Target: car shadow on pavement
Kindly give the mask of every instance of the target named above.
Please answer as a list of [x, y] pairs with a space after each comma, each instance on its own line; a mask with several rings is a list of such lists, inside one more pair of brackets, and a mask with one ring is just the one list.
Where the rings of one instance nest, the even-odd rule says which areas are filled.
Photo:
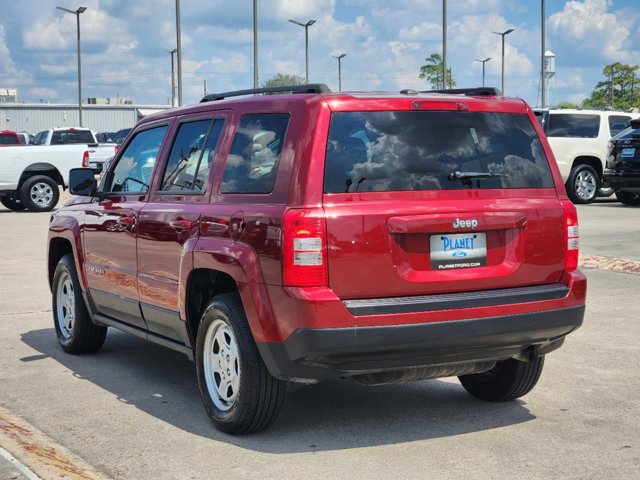
[[209, 422], [199, 397], [194, 364], [181, 354], [117, 331], [110, 328], [104, 348], [98, 354], [74, 356], [64, 353], [57, 344], [53, 328], [25, 332], [21, 340], [41, 354], [23, 358], [23, 362], [36, 361], [48, 357], [65, 366], [75, 377], [85, 379], [104, 389], [122, 401], [187, 432], [254, 451], [275, 454], [301, 453], [367, 447], [446, 437], [493, 429], [525, 422], [535, 419], [523, 400], [501, 403], [487, 403], [475, 399], [465, 392], [458, 382], [435, 380], [377, 387], [364, 386], [338, 379], [307, 386], [293, 386], [289, 389], [283, 409], [274, 424], [264, 432], [243, 436], [230, 436], [220, 432]]

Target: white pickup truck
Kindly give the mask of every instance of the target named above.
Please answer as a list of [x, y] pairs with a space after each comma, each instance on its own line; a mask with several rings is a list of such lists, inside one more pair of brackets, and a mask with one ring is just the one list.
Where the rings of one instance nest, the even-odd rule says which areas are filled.
[[87, 145], [89, 150], [90, 164], [83, 166], [92, 168], [97, 173], [101, 172], [103, 163], [113, 157], [116, 152], [117, 143], [107, 143], [99, 144], [94, 133], [91, 129], [79, 127], [67, 127], [63, 128], [52, 128], [40, 132], [35, 136], [33, 144], [52, 146], [57, 145], [80, 144]]
[[40, 212], [52, 210], [58, 202], [60, 193], [59, 187], [67, 188], [70, 169], [89, 165], [91, 161], [89, 147], [84, 144], [68, 144], [66, 145], [38, 146], [10, 146], [0, 148], [0, 203], [7, 208], [16, 211], [27, 210]]

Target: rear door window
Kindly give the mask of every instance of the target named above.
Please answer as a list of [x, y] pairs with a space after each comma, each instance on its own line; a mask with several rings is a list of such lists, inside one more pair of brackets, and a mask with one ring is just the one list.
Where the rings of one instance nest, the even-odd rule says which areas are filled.
[[553, 188], [552, 175], [540, 141], [527, 115], [469, 112], [340, 112], [332, 114], [326, 155], [324, 188], [326, 193], [422, 190], [443, 190], [477, 188]]
[[0, 144], [7, 145], [15, 145], [20, 143], [17, 136], [14, 134], [10, 134], [0, 133]]
[[247, 114], [240, 119], [227, 160], [220, 189], [221, 193], [271, 193], [275, 184], [277, 170], [289, 120], [289, 114], [283, 113]]
[[166, 192], [203, 192], [207, 183], [216, 147], [223, 125], [223, 119], [207, 119], [180, 124], [165, 170], [160, 190]]
[[597, 138], [599, 134], [600, 124], [600, 116], [596, 114], [568, 114], [554, 113], [549, 115], [547, 129], [546, 133], [548, 137], [564, 137], [587, 138]]

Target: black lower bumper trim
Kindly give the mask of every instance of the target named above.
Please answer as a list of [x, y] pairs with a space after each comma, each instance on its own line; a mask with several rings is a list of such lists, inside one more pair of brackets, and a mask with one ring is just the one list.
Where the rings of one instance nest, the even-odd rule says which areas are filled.
[[385, 326], [326, 329], [299, 329], [283, 342], [266, 342], [258, 343], [259, 350], [271, 374], [281, 379], [304, 381], [313, 381], [332, 376], [355, 375], [370, 372], [421, 366], [440, 365], [464, 362], [473, 362], [521, 357], [529, 351], [535, 350], [537, 354], [545, 354], [559, 347], [567, 334], [578, 328], [582, 323], [584, 315], [584, 306], [564, 309], [477, 319]]

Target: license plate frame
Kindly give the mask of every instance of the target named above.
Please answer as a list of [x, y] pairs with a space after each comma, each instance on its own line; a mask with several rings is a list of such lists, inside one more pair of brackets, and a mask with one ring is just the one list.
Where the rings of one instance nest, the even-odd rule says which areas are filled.
[[636, 149], [632, 147], [631, 148], [627, 147], [628, 148], [622, 148], [621, 153], [621, 157], [624, 158], [631, 158], [635, 157], [636, 152], [635, 151]]
[[440, 271], [457, 269], [474, 268], [480, 267], [486, 265], [487, 248], [486, 245], [486, 232], [467, 232], [454, 234], [448, 233], [434, 234], [430, 236], [429, 240], [430, 248], [430, 262], [432, 270]]

